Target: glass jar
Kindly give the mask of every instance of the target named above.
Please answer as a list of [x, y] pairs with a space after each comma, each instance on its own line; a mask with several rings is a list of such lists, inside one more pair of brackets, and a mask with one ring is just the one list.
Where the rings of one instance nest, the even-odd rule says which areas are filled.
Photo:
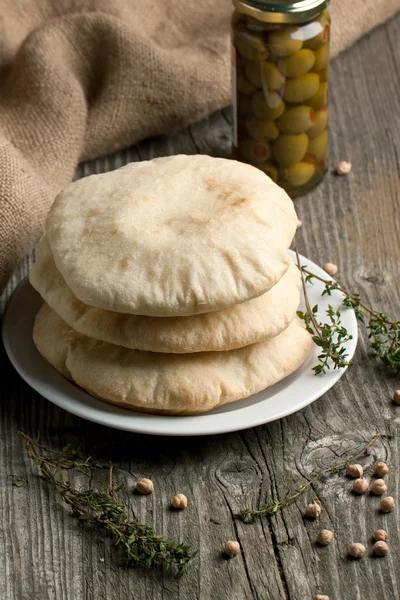
[[234, 122], [233, 154], [235, 159], [256, 165], [293, 197], [303, 194], [317, 185], [326, 173], [328, 162], [328, 84], [330, 16], [326, 7], [329, 0], [232, 0], [235, 8], [232, 20], [232, 79]]

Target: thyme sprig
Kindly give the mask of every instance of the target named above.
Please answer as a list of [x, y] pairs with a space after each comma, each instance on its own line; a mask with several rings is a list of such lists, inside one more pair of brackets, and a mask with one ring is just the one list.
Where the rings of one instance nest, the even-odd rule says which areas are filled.
[[126, 506], [118, 500], [117, 493], [120, 487], [114, 488], [113, 481], [113, 465], [109, 466], [107, 491], [98, 491], [90, 488], [82, 490], [74, 488], [69, 481], [65, 481], [56, 476], [59, 470], [72, 470], [89, 475], [98, 465], [89, 458], [85, 458], [79, 450], [74, 450], [69, 444], [61, 451], [54, 451], [22, 432], [18, 432], [19, 436], [25, 441], [28, 456], [38, 465], [42, 476], [53, 485], [65, 503], [71, 508], [73, 515], [84, 521], [90, 522], [103, 528], [115, 538], [115, 544], [123, 547], [124, 555], [122, 562], [122, 566], [143, 566], [148, 568], [154, 566], [162, 567], [166, 571], [173, 571], [179, 577], [185, 574], [190, 567], [195, 554], [186, 545], [165, 539], [161, 536], [156, 535], [151, 527], [128, 518]]
[[346, 468], [349, 464], [362, 457], [368, 454], [370, 448], [375, 442], [379, 438], [384, 435], [377, 432], [359, 453], [334, 466], [327, 468], [321, 471], [297, 490], [282, 499], [273, 500], [270, 504], [260, 507], [256, 509], [248, 508], [236, 514], [234, 517], [241, 520], [245, 523], [253, 523], [257, 517], [271, 517], [279, 510], [295, 502], [307, 489], [326, 475], [331, 475], [337, 473]]
[[[338, 369], [351, 366], [351, 360], [348, 360], [348, 354], [344, 345], [353, 338], [341, 323], [341, 315], [339, 310], [335, 310], [330, 304], [325, 312], [330, 322], [325, 323], [321, 323], [317, 321], [318, 305], [311, 307], [306, 288], [306, 283], [312, 280], [313, 274], [304, 270], [300, 263], [299, 253], [296, 249], [298, 267], [302, 274], [302, 284], [305, 303], [306, 307], [306, 311], [297, 311], [298, 317], [304, 321], [307, 330], [312, 336], [312, 340], [321, 350], [321, 354], [318, 355], [319, 364], [313, 367], [312, 369], [316, 375], [325, 373], [333, 364], [333, 369]], [[303, 277], [305, 271], [307, 274], [306, 278]]]
[[[342, 302], [343, 306], [354, 309], [357, 320], [366, 327], [371, 348], [388, 368], [398, 374], [400, 374], [400, 321], [393, 321], [382, 312], [369, 307], [366, 303], [361, 300], [360, 294], [349, 292], [342, 286], [338, 282], [322, 278], [308, 270], [306, 266], [302, 266], [298, 263], [303, 276], [303, 290], [305, 290], [305, 283], [313, 283], [314, 279], [322, 282], [325, 287], [322, 293], [322, 296], [326, 295], [331, 296], [333, 291], [338, 291], [343, 294], [343, 298]], [[310, 313], [307, 306], [307, 312], [299, 314], [299, 317], [303, 319], [307, 327], [307, 322], [310, 318]], [[340, 334], [342, 334], [341, 343], [346, 343], [346, 330], [343, 328], [338, 334], [338, 342], [340, 339]], [[333, 311], [335, 319], [339, 319], [340, 324], [340, 311]], [[314, 326], [311, 319], [310, 328]], [[321, 332], [322, 337], [325, 339], [324, 332]], [[306, 292], [304, 292], [306, 298]]]

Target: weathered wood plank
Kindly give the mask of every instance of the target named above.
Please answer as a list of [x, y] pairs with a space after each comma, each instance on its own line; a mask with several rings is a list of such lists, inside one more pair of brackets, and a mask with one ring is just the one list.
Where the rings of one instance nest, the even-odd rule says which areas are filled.
[[[353, 369], [326, 396], [301, 412], [276, 423], [235, 434], [204, 438], [165, 439], [124, 433], [98, 426], [69, 415], [40, 398], [16, 375], [1, 350], [0, 467], [0, 599], [75, 600], [209, 599], [308, 600], [319, 590], [335, 600], [399, 599], [400, 511], [384, 516], [378, 512], [379, 499], [353, 496], [348, 491], [350, 483], [338, 474], [313, 487], [303, 498], [271, 519], [245, 525], [232, 519], [232, 514], [241, 508], [284, 496], [310, 479], [315, 472], [360, 449], [375, 432], [391, 427], [395, 435], [376, 444], [377, 457], [390, 461], [389, 490], [394, 497], [399, 498], [399, 436], [400, 410], [390, 403], [390, 393], [400, 382], [378, 367], [363, 334]], [[332, 66], [331, 111], [331, 165], [342, 159], [351, 159], [354, 169], [348, 177], [338, 178], [329, 172], [320, 188], [295, 203], [303, 225], [295, 238], [300, 251], [321, 264], [331, 259], [340, 265], [340, 280], [349, 288], [359, 290], [371, 303], [394, 315], [399, 313], [400, 248], [399, 244], [400, 198], [400, 15], [338, 58]], [[158, 532], [182, 539], [200, 550], [192, 572], [180, 582], [161, 574], [119, 569], [110, 539], [101, 532], [79, 525], [43, 481], [38, 478], [15, 434], [19, 428], [33, 435], [40, 429], [45, 442], [59, 448], [68, 441], [84, 443], [84, 450], [106, 465], [110, 459], [117, 465], [115, 479], [126, 484], [125, 498], [138, 518], [152, 524]], [[226, 110], [175, 134], [150, 140], [115, 155], [80, 166], [77, 176], [114, 169], [130, 161], [181, 152], [229, 156], [231, 112]], [[371, 548], [370, 535], [376, 527], [388, 527], [392, 554], [381, 560], [366, 557], [360, 561], [349, 561], [345, 554], [350, 541], [361, 541]], [[143, 475], [153, 478], [157, 491], [149, 498], [131, 494], [135, 481]], [[221, 546], [227, 538], [239, 539], [244, 550], [241, 556], [229, 562], [221, 556]], [[320, 499], [324, 510], [319, 522], [304, 522], [301, 509], [314, 498]], [[327, 548], [315, 548], [315, 533], [324, 526], [335, 531], [335, 542]], [[189, 508], [180, 514], [169, 510], [170, 499], [177, 491], [189, 495]], [[26, 257], [2, 297], [2, 305], [21, 276], [27, 272], [32, 258]], [[24, 488], [14, 488], [11, 482], [17, 478], [28, 482]], [[105, 471], [95, 474], [95, 486], [105, 481]]]

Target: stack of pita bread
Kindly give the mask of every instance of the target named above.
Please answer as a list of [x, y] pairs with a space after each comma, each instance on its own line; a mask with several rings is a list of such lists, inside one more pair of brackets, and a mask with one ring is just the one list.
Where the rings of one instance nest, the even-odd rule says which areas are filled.
[[286, 193], [255, 167], [234, 161], [206, 156], [177, 155], [128, 165], [110, 173], [91, 176], [73, 183], [58, 195], [47, 219], [45, 235], [39, 245], [37, 257], [29, 279], [45, 301], [37, 316], [34, 328], [34, 341], [41, 354], [61, 373], [99, 399], [123, 407], [152, 413], [181, 414], [200, 413], [253, 394], [277, 382], [297, 369], [304, 360], [310, 347], [310, 336], [295, 318], [300, 292], [300, 274], [287, 253], [296, 229], [297, 219], [293, 204]]

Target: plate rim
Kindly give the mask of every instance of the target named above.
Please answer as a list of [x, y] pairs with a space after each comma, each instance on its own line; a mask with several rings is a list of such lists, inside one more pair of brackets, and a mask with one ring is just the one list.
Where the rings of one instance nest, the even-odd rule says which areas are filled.
[[[288, 416], [301, 410], [322, 396], [339, 381], [348, 368], [333, 370], [326, 375], [316, 376], [312, 375], [313, 380], [322, 382], [313, 393], [300, 401], [295, 401], [287, 408], [280, 411], [278, 416], [265, 414], [263, 410], [259, 411], [258, 418], [250, 418], [251, 422], [239, 419], [236, 424], [230, 423], [229, 415], [250, 409], [259, 403], [253, 403], [247, 406], [218, 413], [209, 412], [196, 415], [155, 415], [121, 408], [94, 398], [58, 373], [39, 353], [32, 343], [33, 349], [37, 354], [36, 359], [43, 362], [45, 371], [49, 366], [63, 381], [61, 388], [55, 388], [52, 394], [41, 383], [39, 379], [33, 377], [25, 371], [14, 351], [10, 339], [13, 327], [10, 315], [21, 294], [29, 293], [30, 283], [27, 275], [17, 286], [9, 299], [2, 320], [2, 336], [6, 353], [11, 363], [23, 380], [39, 394], [60, 408], [81, 418], [112, 428], [141, 434], [178, 437], [189, 436], [216, 435], [253, 428]], [[349, 353], [349, 359], [353, 357], [357, 346], [358, 336], [357, 321], [353, 309], [346, 309], [346, 314], [353, 320], [351, 331], [353, 339], [346, 345]], [[319, 275], [323, 274], [324, 278], [334, 280], [323, 269], [304, 256], [299, 255], [301, 264], [307, 264]], [[295, 381], [307, 373], [302, 373], [305, 364], [310, 358], [310, 353], [296, 373]], [[74, 396], [68, 394], [69, 385], [75, 391]], [[260, 401], [265, 402], [273, 398], [275, 394]], [[272, 390], [282, 382], [266, 389]], [[291, 249], [290, 253], [293, 259], [295, 255]], [[66, 385], [67, 392], [62, 389]], [[289, 385], [294, 383], [291, 379]]]

